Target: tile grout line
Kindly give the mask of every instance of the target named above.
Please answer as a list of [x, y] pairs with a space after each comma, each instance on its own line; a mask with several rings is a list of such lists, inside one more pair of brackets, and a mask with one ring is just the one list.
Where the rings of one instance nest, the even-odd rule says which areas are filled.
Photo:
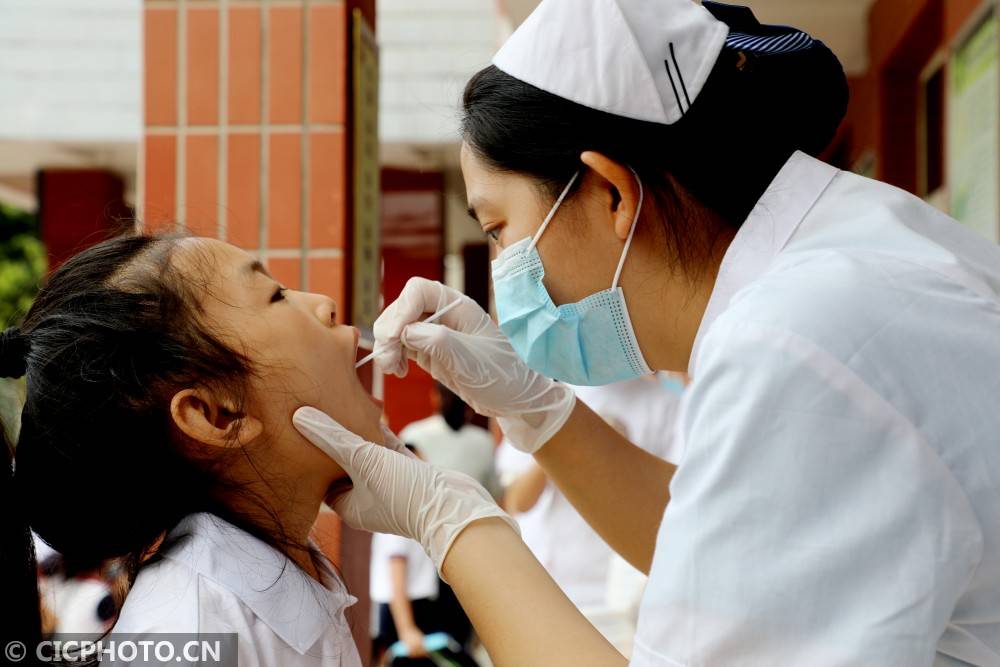
[[[227, 1], [232, 7], [259, 7], [263, 6], [280, 7], [297, 7], [303, 0], [198, 0], [198, 7], [217, 7]], [[177, 6], [178, 0], [145, 0], [143, 6], [155, 9], [163, 9]], [[336, 5], [343, 4], [344, 0], [309, 0], [313, 5]]]
[[229, 29], [228, 0], [222, 0], [219, 10], [219, 40], [218, 44], [219, 60], [218, 119], [220, 129], [217, 139], [218, 153], [217, 194], [218, 200], [216, 208], [217, 214], [217, 235], [220, 240], [227, 240], [229, 210], [228, 199], [228, 109], [229, 67]]
[[[264, 126], [259, 124], [228, 124], [224, 127], [220, 125], [191, 125], [187, 127], [189, 134], [210, 134], [224, 131], [230, 134], [244, 132], [260, 132]], [[329, 123], [309, 123], [308, 127], [310, 131], [336, 133], [345, 131], [345, 126], [341, 124]], [[297, 124], [273, 124], [267, 126], [270, 131], [277, 132], [297, 133], [303, 131], [305, 126]], [[147, 130], [153, 134], [170, 134], [176, 131], [176, 127], [159, 125], [157, 126], [148, 126]]]
[[301, 100], [302, 127], [301, 140], [301, 165], [300, 242], [301, 246], [300, 283], [302, 290], [310, 290], [308, 264], [307, 260], [310, 240], [309, 230], [311, 217], [309, 209], [311, 186], [310, 169], [310, 134], [309, 90], [310, 66], [309, 51], [310, 44], [309, 13], [310, 0], [303, 0], [301, 12], [302, 31]]
[[270, 93], [268, 89], [270, 73], [269, 68], [269, 13], [266, 7], [260, 6], [260, 13], [260, 92], [260, 166], [258, 240], [260, 252], [266, 251], [268, 244], [267, 223], [269, 202], [269, 149], [270, 129], [267, 124], [269, 120], [268, 106]]
[[[293, 7], [298, 5], [303, 0], [198, 0], [199, 7], [209, 8], [218, 7], [224, 2], [228, 2], [229, 5], [235, 7], [253, 7], [272, 6], [276, 7], [287, 6]], [[145, 0], [144, 5], [146, 7], [157, 9], [176, 7], [179, 0]], [[344, 0], [310, 0], [313, 5], [334, 5], [343, 4]]]
[[[301, 260], [301, 248], [271, 248], [261, 251], [261, 256], [265, 258], [276, 259], [296, 259]], [[337, 248], [320, 248], [310, 250], [310, 257], [318, 259], [343, 259], [344, 255], [343, 249]]]
[[137, 154], [136, 181], [136, 194], [133, 225], [135, 231], [141, 233], [145, 231], [145, 206], [146, 186], [145, 182], [146, 174], [146, 161], [148, 136], [146, 118], [146, 110], [148, 102], [146, 92], [146, 84], [148, 77], [146, 62], [146, 46], [148, 38], [149, 9], [145, 6], [141, 6], [140, 45], [142, 52], [142, 64], [139, 75], [140, 103], [140, 123], [142, 128]]
[[178, 41], [177, 56], [178, 60], [177, 85], [177, 126], [176, 171], [175, 216], [174, 227], [186, 227], [186, 217], [184, 210], [186, 203], [186, 162], [187, 88], [187, 13], [186, 0], [177, 0]]

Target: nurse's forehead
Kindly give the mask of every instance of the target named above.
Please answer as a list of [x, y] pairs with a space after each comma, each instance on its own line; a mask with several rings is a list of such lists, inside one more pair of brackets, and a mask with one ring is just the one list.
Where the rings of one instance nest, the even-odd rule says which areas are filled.
[[493, 172], [484, 174], [467, 175], [466, 182], [466, 191], [469, 213], [474, 218], [479, 219], [484, 216], [499, 214], [502, 207], [501, 203], [505, 200], [509, 185], [509, 176]]
[[480, 217], [485, 215], [488, 211], [488, 206], [482, 198], [474, 197], [470, 197], [468, 201], [468, 213], [475, 221], [480, 221]]

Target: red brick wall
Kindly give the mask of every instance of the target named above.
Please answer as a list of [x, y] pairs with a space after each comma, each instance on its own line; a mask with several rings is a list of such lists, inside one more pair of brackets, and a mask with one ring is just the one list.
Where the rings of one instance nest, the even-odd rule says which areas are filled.
[[346, 307], [347, 206], [349, 170], [346, 142], [348, 122], [348, 2], [332, 0], [233, 2], [225, 0], [154, 0], [145, 7], [145, 143], [142, 163], [140, 216], [150, 230], [180, 224], [196, 234], [218, 237], [260, 254], [269, 267], [289, 286], [328, 293]]

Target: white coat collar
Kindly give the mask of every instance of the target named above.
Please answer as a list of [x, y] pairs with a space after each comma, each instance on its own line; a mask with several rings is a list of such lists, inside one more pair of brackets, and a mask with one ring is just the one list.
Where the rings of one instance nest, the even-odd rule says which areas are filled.
[[797, 150], [787, 161], [757, 203], [737, 233], [723, 259], [715, 285], [696, 337], [689, 363], [689, 374], [696, 379], [698, 356], [702, 339], [716, 319], [728, 308], [734, 295], [763, 274], [777, 255], [782, 251], [800, 224], [839, 172], [836, 168]]
[[337, 576], [332, 579], [329, 590], [304, 572], [285, 556], [270, 546], [241, 529], [211, 514], [201, 513], [187, 516], [171, 532], [168, 539], [181, 538], [176, 545], [165, 554], [164, 558], [185, 564], [196, 572], [233, 593], [282, 640], [301, 654], [308, 650], [336, 620], [345, 608], [357, 602]]

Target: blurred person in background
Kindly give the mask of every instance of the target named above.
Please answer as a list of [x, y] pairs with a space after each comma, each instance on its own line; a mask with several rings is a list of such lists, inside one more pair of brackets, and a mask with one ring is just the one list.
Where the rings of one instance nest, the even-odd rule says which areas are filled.
[[[395, 660], [383, 654], [397, 641], [405, 642], [408, 652], [405, 664], [424, 664], [420, 659], [428, 656], [424, 646], [425, 634], [440, 630], [436, 599], [438, 595], [438, 575], [433, 563], [414, 540], [392, 535], [375, 533], [372, 540], [370, 582], [371, 601], [378, 606], [378, 625], [373, 647], [377, 664], [402, 664], [404, 659]], [[378, 659], [384, 656], [384, 663]]]
[[[472, 423], [474, 413], [465, 402], [441, 383], [435, 383], [432, 404], [437, 414], [412, 423], [400, 431], [400, 440], [417, 450], [421, 458], [438, 467], [466, 474], [478, 482], [495, 498], [499, 498], [502, 492], [495, 465], [496, 441], [490, 432]], [[453, 638], [467, 650], [471, 650], [472, 626], [450, 586], [445, 581], [439, 581], [437, 607], [440, 613], [448, 617]]]
[[[394, 667], [434, 665], [425, 646], [426, 636], [436, 633], [445, 633], [458, 642], [455, 635], [467, 640], [469, 625], [464, 613], [457, 617], [448, 599], [442, 601], [439, 594], [442, 585], [433, 562], [415, 540], [376, 532], [373, 536], [370, 581], [370, 594], [372, 602], [377, 605], [377, 633], [373, 642], [373, 662]], [[450, 662], [467, 667], [477, 667], [477, 663], [462, 649], [457, 651], [448, 650], [443, 652]], [[404, 642], [407, 650], [406, 657], [393, 657], [388, 650], [398, 641]]]
[[425, 460], [442, 468], [467, 474], [485, 487], [495, 498], [500, 496], [500, 487], [495, 468], [494, 456], [496, 445], [493, 435], [488, 431], [472, 423], [474, 413], [468, 405], [441, 383], [435, 383], [435, 390], [432, 396], [432, 403], [437, 414], [409, 424], [400, 433], [399, 437], [404, 443], [415, 446]]

